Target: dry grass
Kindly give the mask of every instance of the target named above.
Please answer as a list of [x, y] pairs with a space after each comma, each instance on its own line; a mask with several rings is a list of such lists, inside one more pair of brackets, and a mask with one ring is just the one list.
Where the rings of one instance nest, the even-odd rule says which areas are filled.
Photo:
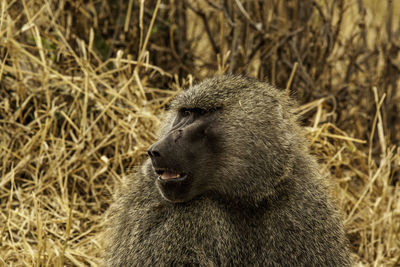
[[196, 79], [222, 72], [243, 72], [269, 81], [288, 91], [302, 104], [298, 111], [304, 119], [313, 153], [319, 158], [323, 174], [335, 184], [334, 193], [344, 214], [347, 231], [357, 263], [368, 266], [400, 266], [400, 114], [400, 56], [400, 4], [396, 1], [320, 1], [302, 0], [257, 2], [253, 1], [182, 1], [95, 1], [1, 0], [0, 8], [0, 265], [25, 266], [72, 266], [101, 265], [104, 214], [121, 179], [140, 163], [146, 148], [156, 137], [154, 133], [167, 102], [181, 89], [190, 85]]

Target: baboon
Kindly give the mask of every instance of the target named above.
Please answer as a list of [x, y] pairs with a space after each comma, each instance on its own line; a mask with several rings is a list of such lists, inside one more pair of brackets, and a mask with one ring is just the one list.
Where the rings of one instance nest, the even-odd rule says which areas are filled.
[[206, 80], [180, 93], [172, 102], [158, 141], [148, 148], [149, 158], [138, 172], [127, 178], [127, 182], [119, 192], [116, 201], [110, 209], [110, 240], [105, 261], [108, 266], [322, 266], [349, 266], [351, 262], [343, 227], [338, 214], [328, 196], [327, 187], [321, 178], [316, 162], [308, 151], [307, 144], [293, 112], [294, 106], [285, 93], [265, 83], [244, 76], [224, 75]]

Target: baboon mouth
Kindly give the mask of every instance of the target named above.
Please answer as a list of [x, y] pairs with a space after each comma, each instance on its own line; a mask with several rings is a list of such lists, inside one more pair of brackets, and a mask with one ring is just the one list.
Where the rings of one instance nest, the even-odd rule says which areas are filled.
[[156, 169], [155, 172], [159, 175], [158, 178], [162, 180], [181, 180], [185, 179], [187, 175], [184, 173], [163, 169]]

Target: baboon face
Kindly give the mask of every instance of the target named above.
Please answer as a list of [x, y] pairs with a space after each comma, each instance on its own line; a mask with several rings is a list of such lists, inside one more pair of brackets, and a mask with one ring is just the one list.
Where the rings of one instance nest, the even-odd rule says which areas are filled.
[[284, 115], [286, 111], [285, 104], [277, 99], [285, 99], [279, 91], [263, 83], [250, 79], [238, 77], [223, 76], [219, 78], [207, 80], [179, 94], [173, 101], [159, 140], [151, 146], [148, 150], [154, 172], [157, 174], [156, 183], [158, 190], [165, 199], [171, 202], [186, 202], [207, 191], [229, 200], [255, 203], [272, 192], [284, 173], [288, 165], [292, 139], [290, 132], [293, 130]]
[[216, 118], [219, 112], [216, 108], [208, 110], [199, 108], [180, 108], [177, 111], [170, 129], [165, 135], [148, 149], [148, 153], [151, 159], [154, 171], [158, 174], [156, 184], [162, 196], [167, 200], [171, 202], [185, 202], [202, 193], [206, 190], [209, 183], [208, 178], [212, 177], [212, 172], [216, 162], [216, 156], [218, 153], [218, 135], [216, 131]]

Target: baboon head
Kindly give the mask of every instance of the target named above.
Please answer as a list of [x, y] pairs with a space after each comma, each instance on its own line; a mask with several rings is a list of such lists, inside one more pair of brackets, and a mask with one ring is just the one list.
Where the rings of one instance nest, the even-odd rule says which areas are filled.
[[299, 141], [291, 132], [298, 131], [290, 113], [290, 104], [287, 98], [283, 93], [269, 85], [250, 78], [230, 75], [209, 79], [184, 91], [173, 100], [159, 140], [148, 149], [148, 153], [151, 159], [151, 175], [155, 180], [158, 190], [167, 201], [174, 202], [185, 202], [204, 194], [213, 194], [223, 198], [254, 203], [272, 195], [291, 169], [292, 151]]

